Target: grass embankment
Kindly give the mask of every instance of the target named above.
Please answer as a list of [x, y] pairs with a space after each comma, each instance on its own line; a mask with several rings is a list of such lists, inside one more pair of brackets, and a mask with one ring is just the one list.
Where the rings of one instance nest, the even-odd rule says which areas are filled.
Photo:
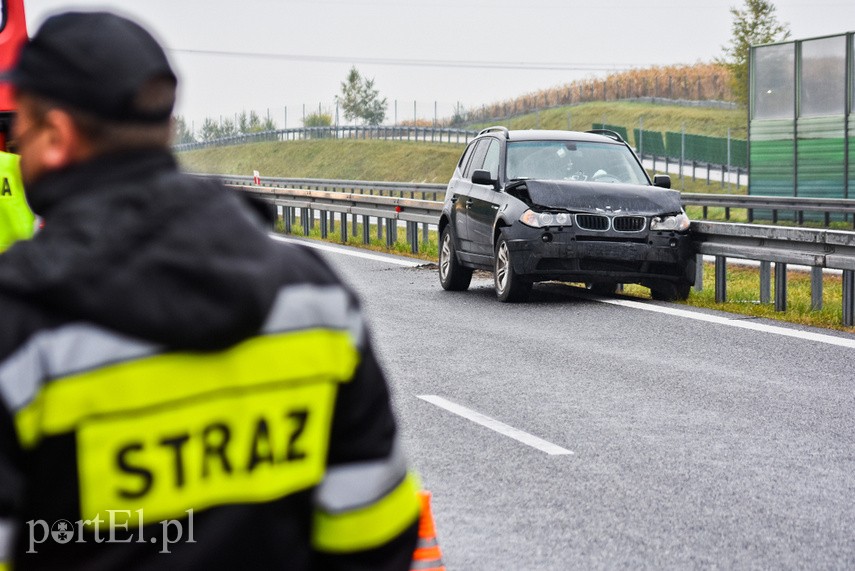
[[463, 149], [463, 145], [400, 141], [358, 140], [328, 140], [317, 140], [256, 143], [238, 146], [221, 147], [183, 152], [178, 155], [182, 165], [187, 171], [212, 174], [252, 175], [255, 169], [263, 176], [276, 177], [435, 183], [447, 183]]
[[[276, 143], [263, 143], [192, 151], [178, 154], [184, 169], [195, 172], [250, 175], [257, 169], [263, 176], [446, 183], [462, 151], [464, 145], [362, 140], [317, 140]], [[729, 126], [733, 137], [744, 137], [745, 121], [744, 111], [652, 105], [636, 103], [589, 103], [570, 107], [553, 109], [507, 121], [504, 125], [514, 129], [536, 128], [539, 120], [540, 128], [566, 129], [570, 120], [573, 129], [584, 130], [599, 122], [626, 126], [631, 133], [643, 115], [645, 130], [679, 131], [685, 123], [686, 133], [725, 137]], [[731, 267], [728, 271], [728, 304], [716, 304], [714, 298], [713, 270], [711, 266], [705, 270], [704, 289], [700, 292], [692, 291], [687, 305], [712, 308], [755, 317], [762, 317], [855, 333], [855, 328], [842, 328], [842, 293], [841, 278], [826, 275], [824, 289], [824, 309], [819, 312], [810, 311], [810, 275], [798, 272], [789, 272], [789, 307], [787, 312], [775, 312], [773, 304], [759, 304], [759, 273], [753, 268]], [[740, 192], [730, 185], [721, 188], [720, 182], [713, 182], [708, 186], [704, 180], [681, 179], [672, 175], [676, 188], [689, 192]], [[437, 255], [437, 236], [431, 231], [428, 243], [421, 243], [418, 258], [435, 262]], [[400, 225], [396, 244], [390, 251], [410, 256], [404, 228]], [[643, 298], [649, 297], [649, 291], [639, 286], [627, 286], [625, 294]], [[368, 248], [380, 251], [388, 251], [384, 241], [374, 239]], [[360, 231], [347, 242], [363, 248]], [[745, 221], [744, 212], [734, 210], [730, 221]], [[723, 209], [710, 209], [711, 218], [724, 219]], [[329, 242], [340, 242], [339, 233], [330, 233]], [[700, 208], [690, 210], [690, 215], [699, 219]], [[317, 228], [310, 233], [310, 237], [321, 238]], [[299, 226], [295, 225], [295, 232], [300, 233]]]

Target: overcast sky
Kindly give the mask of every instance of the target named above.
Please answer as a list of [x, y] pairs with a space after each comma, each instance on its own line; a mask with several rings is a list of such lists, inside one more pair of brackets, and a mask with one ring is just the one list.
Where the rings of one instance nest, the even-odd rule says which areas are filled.
[[[300, 127], [304, 105], [309, 113], [319, 108], [334, 113], [334, 99], [352, 64], [371, 79], [389, 103], [387, 123], [394, 121], [396, 100], [399, 120], [413, 118], [414, 104], [419, 118], [433, 118], [435, 106], [440, 117], [449, 116], [457, 103], [470, 108], [625, 68], [712, 61], [729, 41], [732, 20], [728, 8], [743, 5], [741, 0], [385, 0], [25, 0], [30, 34], [49, 14], [68, 9], [108, 9], [133, 16], [155, 33], [165, 45], [181, 80], [178, 111], [198, 130], [205, 117], [231, 117], [243, 110], [269, 114], [279, 126]], [[776, 1], [779, 20], [788, 23], [795, 39], [855, 31], [855, 0]]]

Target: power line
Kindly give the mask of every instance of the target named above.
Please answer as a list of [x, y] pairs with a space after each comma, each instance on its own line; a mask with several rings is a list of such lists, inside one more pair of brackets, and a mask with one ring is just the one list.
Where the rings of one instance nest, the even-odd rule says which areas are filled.
[[624, 71], [638, 66], [627, 64], [540, 62], [480, 61], [454, 60], [431, 60], [409, 59], [353, 57], [337, 56], [318, 56], [302, 54], [286, 54], [255, 52], [238, 52], [217, 50], [171, 49], [173, 53], [227, 57], [238, 57], [262, 59], [271, 59], [287, 61], [299, 61], [319, 63], [336, 63], [367, 64], [412, 67], [499, 69], [534, 70], [539, 71]]

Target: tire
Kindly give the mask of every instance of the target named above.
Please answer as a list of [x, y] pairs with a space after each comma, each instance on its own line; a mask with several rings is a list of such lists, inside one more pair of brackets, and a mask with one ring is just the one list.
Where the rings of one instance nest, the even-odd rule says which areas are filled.
[[607, 296], [614, 295], [617, 291], [618, 286], [616, 282], [595, 282], [587, 284], [587, 289], [593, 293], [598, 295]]
[[682, 280], [677, 282], [658, 282], [650, 286], [652, 299], [659, 301], [673, 302], [676, 301], [685, 301], [689, 296], [691, 288], [691, 284], [686, 281]]
[[496, 246], [494, 261], [494, 285], [497, 297], [502, 302], [524, 302], [528, 297], [532, 288], [532, 282], [525, 279], [515, 272], [511, 262], [507, 241], [502, 235]]
[[450, 226], [447, 226], [443, 231], [440, 242], [439, 257], [439, 272], [440, 282], [443, 288], [448, 291], [463, 291], [467, 290], [471, 282], [473, 270], [459, 264], [455, 250], [455, 240]]

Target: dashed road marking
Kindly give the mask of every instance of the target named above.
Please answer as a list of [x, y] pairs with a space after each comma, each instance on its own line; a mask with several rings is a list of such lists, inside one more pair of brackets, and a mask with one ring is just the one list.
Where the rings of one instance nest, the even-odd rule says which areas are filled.
[[573, 452], [520, 430], [480, 413], [435, 395], [418, 395], [418, 398], [492, 430], [550, 455], [569, 455]]

